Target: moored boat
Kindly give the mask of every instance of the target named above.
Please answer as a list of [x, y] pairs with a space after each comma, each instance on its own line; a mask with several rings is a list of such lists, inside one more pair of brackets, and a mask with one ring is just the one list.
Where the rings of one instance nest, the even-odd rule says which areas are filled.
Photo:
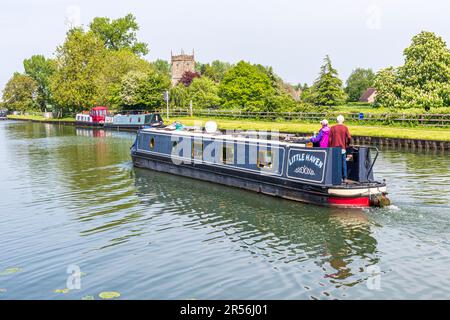
[[[389, 204], [385, 182], [374, 181], [373, 168], [378, 152], [375, 147], [354, 146], [348, 150], [348, 180], [344, 183], [341, 177], [342, 159], [340, 148], [310, 148], [306, 140], [292, 139], [278, 139], [239, 134], [208, 133], [186, 130], [169, 130], [161, 128], [146, 128], [138, 131], [135, 141], [130, 151], [134, 166], [160, 171], [245, 189], [283, 198], [320, 205], [347, 207], [358, 207], [381, 206]], [[376, 152], [375, 158], [371, 159], [371, 152]]]
[[142, 114], [118, 114], [111, 116], [106, 117], [104, 126], [106, 128], [123, 129], [133, 129], [137, 130], [146, 127], [159, 127], [163, 126], [163, 120], [159, 113], [144, 113]]
[[105, 122], [106, 117], [108, 113], [108, 108], [103, 106], [97, 106], [93, 108], [88, 112], [76, 114], [76, 122], [75, 120], [76, 125], [81, 126], [103, 126]]
[[5, 109], [1, 109], [3, 110], [0, 110], [0, 120], [7, 120], [7, 112], [9, 112]]

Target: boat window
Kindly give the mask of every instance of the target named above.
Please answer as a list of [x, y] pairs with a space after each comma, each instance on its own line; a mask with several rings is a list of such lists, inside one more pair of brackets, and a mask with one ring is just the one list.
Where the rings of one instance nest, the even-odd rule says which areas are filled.
[[258, 155], [257, 162], [257, 166], [260, 168], [272, 168], [273, 161], [272, 156], [272, 151], [270, 150], [259, 150]]
[[138, 121], [140, 124], [141, 121], [141, 117], [138, 117]]
[[222, 155], [221, 159], [224, 164], [233, 164], [234, 162], [234, 145], [229, 146], [225, 145], [222, 150]]
[[178, 144], [177, 140], [176, 142], [175, 140], [172, 144], [172, 149], [176, 148], [176, 147]]
[[195, 160], [202, 160], [203, 156], [203, 150], [204, 146], [202, 142], [194, 140], [192, 143], [192, 158]]
[[150, 141], [150, 149], [154, 149], [155, 143], [155, 139], [153, 136]]

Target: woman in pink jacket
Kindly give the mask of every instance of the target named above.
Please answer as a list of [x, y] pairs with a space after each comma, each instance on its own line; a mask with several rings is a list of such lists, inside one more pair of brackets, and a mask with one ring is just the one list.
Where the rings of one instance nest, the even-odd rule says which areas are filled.
[[316, 144], [317, 142], [319, 145], [319, 147], [323, 148], [327, 148], [328, 146], [328, 141], [330, 132], [330, 128], [328, 126], [328, 121], [325, 119], [320, 122], [322, 126], [317, 136], [310, 139], [310, 141]]

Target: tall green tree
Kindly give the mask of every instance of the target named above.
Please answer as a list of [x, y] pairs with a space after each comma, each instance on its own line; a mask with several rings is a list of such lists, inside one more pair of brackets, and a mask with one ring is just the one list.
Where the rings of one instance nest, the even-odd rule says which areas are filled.
[[168, 77], [170, 77], [171, 74], [170, 65], [168, 61], [161, 59], [157, 59], [152, 63], [156, 71]]
[[426, 89], [430, 83], [446, 83], [450, 82], [450, 51], [445, 42], [442, 38], [431, 32], [423, 31], [412, 38], [412, 42], [410, 46], [404, 50], [405, 64], [399, 68], [398, 73], [399, 80], [403, 85], [418, 88], [422, 88]]
[[51, 103], [51, 99], [50, 80], [56, 68], [55, 61], [50, 59], [46, 59], [43, 55], [32, 55], [29, 59], [25, 59], [23, 62], [25, 73], [27, 75], [34, 79], [38, 85], [38, 93], [37, 102], [39, 106], [41, 111], [45, 111], [46, 105]]
[[411, 45], [404, 50], [405, 64], [398, 68], [398, 81], [403, 87], [400, 98], [404, 107], [418, 107], [427, 110], [433, 107], [437, 108], [442, 107], [450, 106], [450, 51], [443, 39], [431, 32], [424, 31], [413, 37]]
[[312, 88], [311, 97], [312, 101], [311, 102], [317, 105], [325, 106], [329, 106], [338, 105], [344, 103], [346, 99], [346, 95], [342, 87], [342, 81], [339, 79], [337, 70], [333, 68], [330, 57], [327, 55], [324, 60], [324, 64], [322, 65], [320, 73]]
[[97, 80], [98, 76], [104, 69], [105, 58], [107, 53], [102, 40], [95, 34], [91, 32], [85, 32], [80, 28], [69, 30], [65, 43], [57, 48], [56, 55], [57, 70], [52, 77], [50, 86], [54, 101], [66, 112], [76, 112], [91, 108], [94, 104], [98, 103], [100, 92], [99, 82]]
[[159, 109], [164, 106], [163, 92], [169, 89], [170, 85], [170, 78], [155, 71], [146, 72], [136, 71], [131, 71], [122, 79], [121, 94], [122, 104], [128, 109], [138, 109], [151, 110]]
[[117, 110], [121, 108], [122, 101], [120, 96], [120, 92], [122, 87], [122, 80], [125, 75], [132, 71], [147, 73], [154, 70], [154, 66], [128, 49], [119, 49], [121, 50], [114, 51], [108, 50], [105, 54], [104, 62], [101, 70], [95, 79], [98, 90], [97, 101], [100, 104], [109, 106], [112, 110]]
[[275, 92], [270, 80], [266, 73], [262, 71], [257, 67], [241, 60], [235, 66], [228, 70], [219, 86], [219, 96], [221, 99], [222, 105], [226, 108], [233, 108], [251, 111], [265, 111], [268, 105], [268, 97], [272, 96]]
[[35, 110], [38, 108], [37, 98], [39, 86], [38, 84], [32, 77], [18, 73], [14, 73], [13, 77], [8, 81], [4, 89], [2, 98], [5, 106], [6, 106], [11, 110], [22, 111], [20, 112]]
[[377, 76], [375, 84], [378, 93], [376, 98], [375, 105], [387, 107], [406, 108], [422, 108], [426, 110], [433, 108], [446, 107], [450, 106], [450, 51], [445, 42], [442, 38], [431, 32], [423, 31], [412, 38], [412, 42], [410, 46], [404, 50], [405, 64], [396, 69], [389, 69], [380, 71]]
[[376, 74], [374, 81], [374, 85], [377, 90], [377, 94], [375, 98], [375, 103], [373, 104], [377, 107], [383, 107], [392, 109], [399, 106], [399, 92], [401, 91], [401, 87], [397, 81], [397, 76], [396, 71], [393, 67], [389, 67], [381, 70]]
[[218, 95], [218, 85], [212, 80], [206, 77], [202, 77], [198, 78], [194, 78], [191, 84], [188, 88], [188, 95], [189, 99], [193, 101], [193, 107], [197, 108], [202, 109], [210, 107], [216, 107], [220, 105], [220, 99]]
[[100, 37], [104, 41], [106, 48], [112, 50], [129, 49], [133, 52], [140, 55], [146, 55], [148, 52], [148, 45], [143, 42], [138, 42], [136, 33], [139, 29], [139, 26], [134, 15], [129, 14], [124, 17], [112, 20], [106, 17], [96, 17], [90, 24], [90, 30]]
[[358, 102], [361, 96], [368, 88], [373, 86], [375, 75], [372, 69], [356, 68], [358, 69], [353, 70], [346, 82], [346, 86], [345, 91], [348, 96], [348, 100], [352, 102]]
[[172, 107], [181, 108], [187, 108], [189, 105], [190, 97], [189, 88], [184, 85], [180, 83], [170, 88], [170, 102]]
[[204, 76], [205, 76], [218, 83], [222, 80], [227, 71], [232, 67], [229, 63], [220, 61], [221, 60], [215, 60], [208, 64], [203, 64], [201, 68], [200, 73]]

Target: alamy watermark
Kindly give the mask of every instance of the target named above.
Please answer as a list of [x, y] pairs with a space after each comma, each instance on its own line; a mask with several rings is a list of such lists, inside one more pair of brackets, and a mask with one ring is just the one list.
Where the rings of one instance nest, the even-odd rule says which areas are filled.
[[366, 271], [369, 275], [368, 279], [367, 280], [366, 285], [369, 290], [380, 290], [381, 288], [381, 271], [379, 267], [374, 265], [366, 267]]
[[382, 8], [378, 5], [372, 5], [367, 8], [366, 12], [368, 16], [366, 22], [366, 27], [371, 30], [380, 30], [382, 26]]
[[173, 163], [177, 165], [186, 164], [204, 164], [220, 166], [225, 165], [232, 165], [237, 168], [242, 167], [257, 167], [262, 174], [278, 174], [280, 169], [279, 161], [281, 160], [280, 153], [285, 150], [279, 146], [280, 136], [279, 131], [257, 131], [253, 130], [245, 131], [228, 130], [223, 134], [204, 134], [198, 135], [194, 134], [172, 135], [171, 140], [172, 147], [171, 152], [171, 159]]
[[76, 289], [78, 290], [81, 289], [81, 270], [79, 266], [77, 265], [72, 264], [67, 267], [66, 273], [69, 274], [66, 281], [66, 288], [71, 290]]
[[81, 10], [79, 6], [75, 5], [71, 5], [66, 8], [65, 17], [65, 25], [70, 29], [78, 27], [82, 26], [81, 21]]

